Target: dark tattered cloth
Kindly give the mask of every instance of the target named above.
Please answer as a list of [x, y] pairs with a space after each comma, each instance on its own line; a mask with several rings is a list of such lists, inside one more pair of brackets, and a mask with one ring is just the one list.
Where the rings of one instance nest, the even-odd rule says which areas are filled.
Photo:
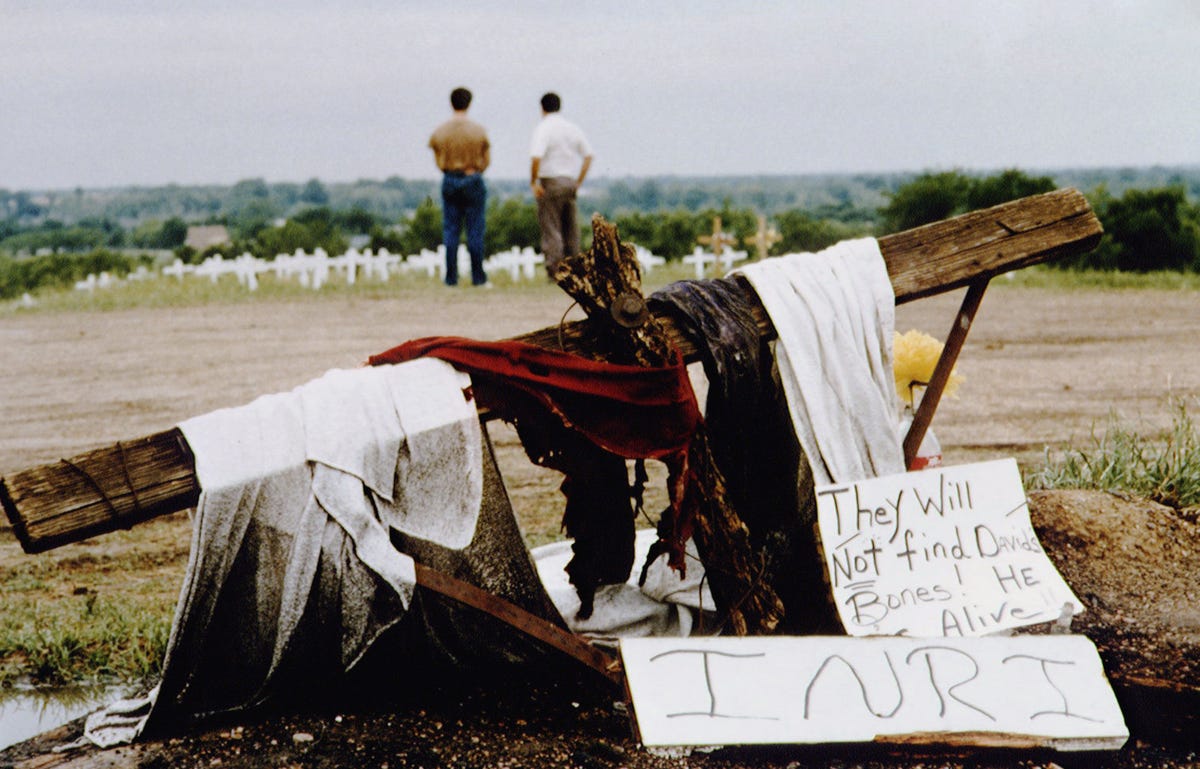
[[[738, 278], [674, 282], [649, 297], [650, 309], [670, 316], [682, 335], [696, 348], [708, 382], [704, 416], [715, 462], [726, 482], [727, 500], [749, 530], [752, 546], [763, 559], [765, 576], [785, 604], [787, 621], [812, 615], [800, 608], [811, 601], [811, 586], [821, 582], [806, 554], [812, 551], [811, 527], [815, 510], [810, 473], [794, 433], [770, 344], [763, 336], [753, 314], [753, 290]], [[788, 627], [789, 632], [805, 629]]]
[[[782, 450], [794, 460], [799, 452], [790, 427], [780, 430], [779, 425], [788, 423], [786, 405], [777, 378], [772, 376], [773, 357], [755, 322], [748, 287], [743, 288], [733, 280], [678, 281], [654, 293], [649, 300], [650, 309], [672, 316], [678, 329], [698, 351], [708, 382], [704, 416], [713, 451], [735, 508], [747, 523], [778, 507], [778, 500], [760, 500], [763, 462]], [[794, 498], [796, 468], [791, 468], [774, 486], [791, 487]], [[771, 467], [780, 463], [769, 461]]]
[[565, 478], [562, 489], [568, 500], [563, 525], [575, 541], [575, 557], [567, 569], [582, 601], [581, 617], [590, 615], [592, 594], [599, 585], [624, 583], [632, 566], [634, 524], [624, 463], [617, 458], [661, 460], [668, 468], [668, 494], [675, 527], [667, 544], [673, 567], [683, 569], [685, 542], [690, 535], [698, 495], [687, 491], [695, 481], [688, 468], [687, 451], [702, 418], [681, 357], [666, 367], [644, 367], [612, 364], [514, 341], [487, 342], [456, 337], [432, 337], [410, 341], [368, 359], [371, 365], [396, 363], [424, 356], [437, 357], [472, 375], [479, 404], [516, 425], [531, 461], [563, 471]]

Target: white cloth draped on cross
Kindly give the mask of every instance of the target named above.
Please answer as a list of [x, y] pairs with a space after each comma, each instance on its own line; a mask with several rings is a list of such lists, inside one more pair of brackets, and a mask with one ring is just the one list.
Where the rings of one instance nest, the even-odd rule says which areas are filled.
[[871, 237], [841, 242], [816, 254], [791, 254], [750, 264], [735, 271], [750, 281], [779, 335], [774, 349], [797, 437], [808, 458], [818, 485], [905, 472], [898, 422], [898, 405], [893, 376], [894, 294], [877, 241]]

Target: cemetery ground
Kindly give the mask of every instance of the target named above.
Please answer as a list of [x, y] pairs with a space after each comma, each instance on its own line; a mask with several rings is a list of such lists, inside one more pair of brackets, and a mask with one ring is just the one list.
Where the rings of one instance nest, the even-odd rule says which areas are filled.
[[[462, 335], [497, 340], [580, 316], [557, 287], [539, 283], [487, 291], [426, 285], [236, 301], [218, 299], [202, 305], [0, 312], [0, 475], [171, 427], [186, 418], [296, 386], [334, 367], [350, 367], [402, 341], [428, 335]], [[982, 754], [961, 761], [934, 754], [894, 756], [866, 752], [747, 748], [679, 756], [654, 755], [638, 748], [611, 690], [565, 663], [562, 669], [531, 671], [525, 680], [476, 678], [397, 692], [392, 702], [329, 703], [318, 712], [256, 717], [105, 753], [48, 755], [49, 748], [78, 734], [77, 722], [46, 738], [0, 752], [0, 766], [116, 766], [737, 767], [968, 766], [985, 767], [1099, 765], [1097, 758], [1024, 753]], [[956, 399], [944, 400], [932, 425], [949, 464], [1014, 456], [1026, 471], [1041, 468], [1045, 451], [1092, 447], [1114, 414], [1143, 434], [1171, 426], [1173, 397], [1195, 406], [1200, 390], [1200, 293], [1192, 291], [1030, 288], [1000, 278], [989, 290], [957, 366], [965, 380]], [[1032, 493], [1032, 516], [1049, 554], [1089, 608], [1073, 628], [1106, 635], [1113, 654], [1200, 685], [1195, 652], [1200, 631], [1200, 535], [1194, 515], [1134, 499], [1085, 492]], [[62, 622], [83, 624], [105, 613], [131, 623], [144, 612], [169, 618], [187, 560], [189, 518], [179, 514], [36, 556], [23, 555], [9, 531], [0, 531], [0, 601], [7, 613], [32, 606], [49, 631]], [[559, 538], [558, 476], [528, 463], [513, 430], [489, 424], [513, 506], [531, 546]], [[918, 329], [944, 338], [960, 298], [957, 292], [898, 307], [897, 330]], [[1197, 750], [1132, 739], [1122, 754], [1102, 764], [1123, 767], [1200, 766]], [[1146, 660], [1138, 643], [1150, 634], [1178, 658]], [[109, 616], [110, 633], [120, 635], [120, 622]]]

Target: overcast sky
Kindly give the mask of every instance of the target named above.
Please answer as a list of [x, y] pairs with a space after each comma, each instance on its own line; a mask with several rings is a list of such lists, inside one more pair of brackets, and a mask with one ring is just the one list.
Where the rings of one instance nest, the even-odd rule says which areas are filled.
[[448, 92], [461, 83], [476, 92], [471, 114], [488, 128], [493, 146], [492, 177], [519, 178], [528, 172], [528, 142], [543, 91], [556, 90], [563, 96], [563, 114], [581, 124], [594, 146], [596, 175], [789, 173], [1200, 164], [1200, 0], [787, 0], [536, 2], [214, 0], [210, 2], [0, 0], [0, 188], [27, 189], [234, 182], [258, 176], [270, 182], [435, 177], [427, 136], [448, 113]]

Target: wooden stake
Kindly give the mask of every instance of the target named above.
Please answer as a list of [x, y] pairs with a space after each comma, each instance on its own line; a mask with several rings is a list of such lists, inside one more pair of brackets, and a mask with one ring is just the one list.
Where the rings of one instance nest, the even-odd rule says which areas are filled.
[[[669, 365], [677, 354], [658, 319], [637, 309], [646, 307], [641, 294], [640, 267], [633, 248], [620, 242], [617, 228], [598, 215], [593, 218], [593, 246], [588, 252], [561, 260], [554, 277], [561, 287], [585, 309], [594, 328], [589, 335], [595, 349], [602, 351], [606, 360], [649, 366]], [[783, 617], [783, 604], [770, 586], [760, 576], [764, 568], [750, 547], [748, 530], [726, 500], [725, 483], [711, 453], [706, 430], [701, 424], [690, 445], [687, 460], [696, 485], [688, 490], [699, 497], [693, 533], [718, 609], [726, 617], [731, 631], [738, 635], [770, 633]]]
[[968, 289], [929, 382], [922, 396], [909, 430], [903, 441], [903, 448], [906, 468], [911, 469], [913, 460], [926, 434], [954, 366], [979, 307], [988, 283], [987, 278], [971, 283]]

